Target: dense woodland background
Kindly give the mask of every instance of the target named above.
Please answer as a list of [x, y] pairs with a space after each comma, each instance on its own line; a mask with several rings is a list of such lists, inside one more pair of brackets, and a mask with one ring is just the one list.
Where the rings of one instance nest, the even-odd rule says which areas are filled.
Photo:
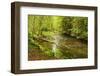
[[[63, 58], [61, 59], [72, 58], [86, 58], [87, 56], [87, 47], [88, 31], [88, 18], [86, 17], [82, 17], [66, 16], [51, 16], [35, 15], [28, 15], [28, 46], [29, 52], [28, 56], [29, 60], [34, 60], [51, 59], [58, 59]], [[73, 46], [74, 44], [74, 48], [70, 46]], [[76, 45], [78, 46], [75, 46]]]

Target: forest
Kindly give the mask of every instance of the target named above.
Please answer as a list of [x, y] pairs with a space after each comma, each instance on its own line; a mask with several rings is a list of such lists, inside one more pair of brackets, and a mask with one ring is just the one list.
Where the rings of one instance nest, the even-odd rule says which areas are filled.
[[87, 48], [88, 34], [88, 18], [86, 17], [69, 16], [53, 16], [47, 15], [49, 16], [43, 15], [28, 15], [28, 60], [43, 60], [60, 59], [70, 59], [83, 58], [87, 58], [88, 52]]

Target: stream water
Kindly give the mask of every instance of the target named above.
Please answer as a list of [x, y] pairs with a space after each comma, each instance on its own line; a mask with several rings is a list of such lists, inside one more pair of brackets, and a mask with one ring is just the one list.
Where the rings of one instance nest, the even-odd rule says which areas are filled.
[[53, 36], [54, 41], [53, 39], [54, 44], [53, 42], [52, 47], [52, 52], [53, 52], [55, 57], [56, 57], [56, 53], [55, 55], [57, 47], [57, 46], [59, 43], [61, 37], [58, 35], [54, 35], [56, 36]]
[[53, 38], [52, 42], [54, 43], [43, 41], [42, 40], [38, 42], [40, 43], [40, 44], [43, 48], [43, 50], [36, 48], [37, 49], [32, 48], [34, 49], [30, 49], [33, 51], [29, 51], [29, 55], [28, 56], [29, 60], [41, 60], [56, 59], [70, 59], [83, 58], [87, 58], [88, 56], [87, 43], [83, 41], [69, 36], [60, 35], [56, 35], [51, 38]]

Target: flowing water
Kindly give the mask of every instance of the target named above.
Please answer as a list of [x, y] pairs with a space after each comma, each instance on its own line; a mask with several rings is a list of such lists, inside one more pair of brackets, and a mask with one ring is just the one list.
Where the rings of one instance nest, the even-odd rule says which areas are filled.
[[54, 44], [53, 42], [52, 47], [52, 51], [54, 54], [55, 57], [56, 49], [60, 39], [59, 40], [59, 36], [53, 36], [54, 41], [53, 39]]

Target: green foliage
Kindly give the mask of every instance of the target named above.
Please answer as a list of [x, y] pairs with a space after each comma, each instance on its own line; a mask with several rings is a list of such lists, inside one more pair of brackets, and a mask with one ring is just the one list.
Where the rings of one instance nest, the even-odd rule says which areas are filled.
[[63, 56], [63, 54], [60, 49], [56, 49], [54, 55], [56, 58], [62, 58]]
[[72, 23], [72, 25], [71, 34], [77, 37], [78, 38], [86, 39], [87, 37], [87, 18], [81, 17], [79, 17], [75, 18], [77, 17], [73, 18]]
[[[56, 48], [55, 51], [57, 52], [53, 53], [55, 52], [52, 52], [52, 44], [55, 44], [56, 46], [56, 43], [52, 41], [54, 41], [54, 36], [58, 35], [62, 35], [66, 36], [68, 35], [73, 37], [77, 39], [79, 39], [86, 40], [87, 42], [88, 34], [88, 18], [86, 17], [76, 17], [72, 16], [74, 17], [70, 16], [50, 16], [34, 15], [28, 15], [28, 47], [29, 49], [33, 49], [35, 48], [42, 51], [44, 55], [45, 54], [47, 56], [57, 58], [73, 58], [75, 56], [76, 58], [76, 55], [73, 54], [71, 50], [71, 52], [66, 51], [63, 53], [61, 49]], [[82, 56], [84, 57], [84, 55], [82, 52]], [[77, 56], [79, 56], [79, 52], [78, 54]], [[81, 53], [80, 54], [81, 56]]]
[[54, 55], [52, 51], [51, 50], [43, 52], [50, 57], [53, 57]]
[[62, 16], [35, 16], [29, 15], [28, 18], [29, 24], [28, 22], [28, 26], [29, 30], [28, 28], [28, 34], [30, 35], [29, 39], [31, 36], [31, 38], [35, 36], [41, 37], [41, 36], [45, 37], [49, 37], [47, 36], [51, 37], [56, 34], [67, 34], [75, 37], [78, 38], [82, 39], [87, 40], [87, 34], [88, 36], [87, 32], [89, 31], [87, 29], [88, 25], [87, 27], [88, 22], [88, 18], [86, 17], [76, 17], [64, 16], [66, 17]]
[[62, 32], [68, 34], [70, 34], [72, 27], [72, 19], [74, 18], [70, 17], [63, 17], [62, 24]]
[[82, 39], [87, 40], [87, 35], [88, 37], [87, 31], [88, 33], [87, 29], [88, 25], [87, 27], [88, 22], [88, 18], [86, 17], [64, 17], [64, 20], [62, 22], [62, 26], [63, 30], [62, 31], [66, 34], [71, 35], [69, 36], [74, 36], [74, 37]]

